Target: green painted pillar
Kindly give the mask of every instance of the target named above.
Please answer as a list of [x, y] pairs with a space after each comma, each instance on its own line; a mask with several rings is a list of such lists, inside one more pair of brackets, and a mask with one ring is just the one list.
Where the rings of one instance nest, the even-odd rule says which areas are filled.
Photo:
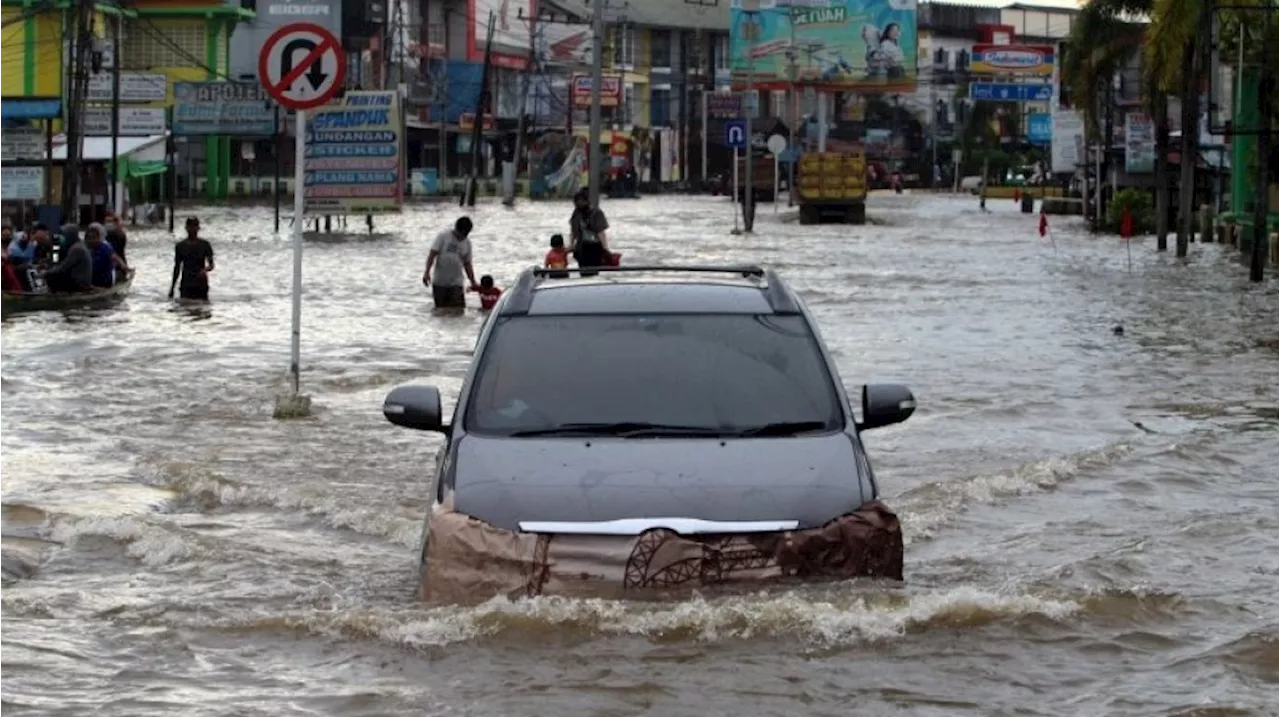
[[23, 74], [23, 95], [30, 96], [36, 94], [36, 82], [35, 67], [37, 35], [37, 14], [33, 9], [33, 0], [23, 0], [22, 11], [25, 19], [23, 31], [24, 39]]
[[[213, 201], [220, 198], [219, 186], [222, 142], [221, 137], [210, 136], [205, 139], [205, 155], [206, 159], [205, 176], [206, 183], [205, 194], [206, 200]], [[210, 18], [206, 18], [205, 64], [207, 69], [206, 79], [211, 81], [217, 79], [215, 72], [218, 56], [217, 48], [218, 38], [218, 25]]]
[[[1231, 211], [1237, 223], [1251, 225], [1254, 176], [1253, 168], [1256, 154], [1256, 137], [1248, 134], [1236, 134], [1232, 138], [1231, 197]], [[1258, 98], [1260, 75], [1258, 68], [1245, 68], [1239, 78], [1240, 86], [1233, 114], [1233, 126], [1246, 131], [1256, 131], [1261, 125], [1258, 114]]]
[[[232, 138], [228, 136], [220, 137], [221, 142], [220, 153], [220, 199], [226, 199], [229, 195], [231, 167], [233, 166], [232, 159]], [[223, 48], [222, 56], [229, 66], [230, 46], [230, 40], [233, 28], [232, 24], [219, 21], [219, 26], [222, 31], [220, 41]], [[220, 63], [210, 66], [225, 72]]]

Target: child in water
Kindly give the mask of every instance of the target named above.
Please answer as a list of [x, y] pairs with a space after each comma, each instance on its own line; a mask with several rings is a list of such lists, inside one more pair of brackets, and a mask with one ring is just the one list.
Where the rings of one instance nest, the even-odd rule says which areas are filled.
[[[568, 269], [569, 255], [565, 245], [564, 237], [560, 234], [554, 234], [550, 240], [550, 248], [545, 257], [544, 266], [548, 269], [563, 270]], [[568, 278], [568, 271], [554, 271], [549, 275], [553, 278]]]
[[502, 293], [502, 290], [496, 286], [492, 275], [483, 275], [480, 280], [480, 287], [478, 291], [481, 303], [481, 309], [485, 311], [491, 310], [496, 304]]

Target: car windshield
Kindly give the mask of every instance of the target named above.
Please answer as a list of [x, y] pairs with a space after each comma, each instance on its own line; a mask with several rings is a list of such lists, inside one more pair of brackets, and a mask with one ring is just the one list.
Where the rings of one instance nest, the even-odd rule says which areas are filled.
[[743, 315], [636, 314], [501, 317], [490, 334], [469, 399], [464, 422], [467, 431], [483, 435], [516, 436], [592, 433], [623, 435], [792, 435], [799, 432], [830, 431], [844, 427], [838, 397], [816, 339], [801, 316]]

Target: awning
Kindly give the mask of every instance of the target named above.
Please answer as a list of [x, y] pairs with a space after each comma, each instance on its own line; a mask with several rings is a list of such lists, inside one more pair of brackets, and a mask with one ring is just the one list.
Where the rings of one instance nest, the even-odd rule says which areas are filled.
[[[117, 141], [117, 156], [122, 157], [131, 155], [136, 158], [153, 159], [164, 156], [165, 134], [139, 137], [120, 137]], [[112, 156], [112, 137], [85, 137], [81, 161], [90, 162], [98, 162], [109, 161]], [[59, 135], [55, 140], [55, 146], [53, 150], [53, 161], [58, 162], [67, 160], [66, 135]]]
[[122, 173], [127, 178], [140, 178], [164, 173], [167, 169], [167, 165], [165, 161], [161, 160], [142, 160], [132, 159], [127, 162], [125, 169]]
[[54, 97], [9, 97], [0, 99], [0, 119], [9, 120], [53, 119], [61, 116], [62, 102], [60, 98]]

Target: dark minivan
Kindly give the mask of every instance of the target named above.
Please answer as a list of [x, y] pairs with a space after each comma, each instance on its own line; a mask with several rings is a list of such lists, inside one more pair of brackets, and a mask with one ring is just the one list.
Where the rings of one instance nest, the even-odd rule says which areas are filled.
[[875, 576], [901, 578], [902, 544], [897, 518], [883, 505], [858, 432], [907, 420], [916, 407], [911, 391], [899, 385], [863, 386], [861, 420], [857, 422], [833, 363], [803, 302], [772, 270], [751, 266], [638, 267], [604, 268], [590, 278], [554, 279], [541, 269], [526, 270], [485, 321], [451, 421], [444, 422], [438, 389], [421, 385], [398, 386], [384, 400], [384, 416], [395, 425], [445, 434], [436, 472], [436, 495], [424, 529], [420, 588], [424, 600], [461, 603], [491, 597], [556, 593], [631, 594], [640, 591], [781, 580]]

